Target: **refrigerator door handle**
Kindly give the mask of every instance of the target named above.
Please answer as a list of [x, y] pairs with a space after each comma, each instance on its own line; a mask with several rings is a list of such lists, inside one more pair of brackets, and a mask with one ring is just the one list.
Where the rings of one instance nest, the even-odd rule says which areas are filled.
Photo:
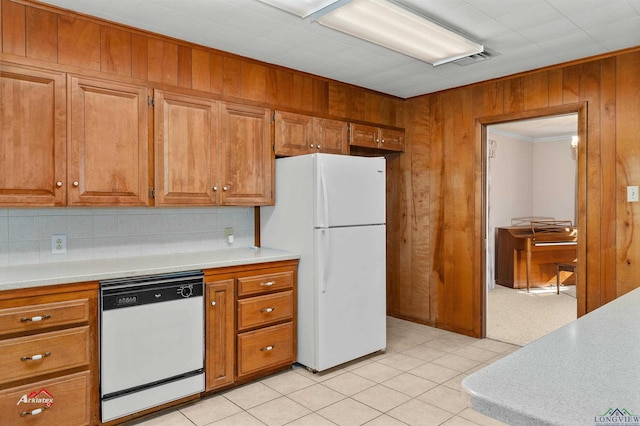
[[327, 229], [321, 229], [322, 241], [323, 239], [322, 246], [323, 251], [322, 256], [322, 268], [321, 285], [322, 283], [321, 293], [326, 293], [328, 282], [329, 255], [330, 245], [329, 238], [327, 234]]
[[328, 196], [324, 164], [320, 164], [320, 182], [322, 198], [323, 212], [324, 216], [319, 224], [320, 227], [325, 228], [329, 226], [328, 223], [329, 210], [328, 201]]

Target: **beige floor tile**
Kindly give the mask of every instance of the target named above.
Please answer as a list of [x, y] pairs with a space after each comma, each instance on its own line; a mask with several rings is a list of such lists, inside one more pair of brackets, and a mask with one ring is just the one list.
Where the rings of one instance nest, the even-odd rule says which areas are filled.
[[341, 400], [346, 398], [344, 395], [321, 384], [316, 384], [314, 385], [289, 394], [288, 397], [305, 407], [313, 411], [316, 411], [320, 409], [333, 404]]
[[439, 386], [432, 389], [417, 397], [418, 400], [425, 402], [452, 413], [456, 414], [468, 408], [467, 403], [463, 400], [462, 393], [460, 392], [444, 386]]
[[399, 370], [406, 371], [410, 370], [416, 367], [425, 363], [425, 361], [412, 357], [402, 353], [395, 353], [386, 358], [379, 361], [382, 364], [390, 366]]
[[294, 392], [309, 386], [313, 385], [317, 382], [294, 371], [290, 370], [279, 374], [274, 375], [260, 381], [261, 382], [276, 391], [284, 395]]
[[450, 388], [457, 391], [461, 392], [462, 390], [462, 383], [461, 385], [462, 380], [470, 374], [467, 373], [462, 373], [447, 381], [442, 384], [442, 385]]
[[393, 377], [402, 373], [402, 371], [400, 370], [384, 364], [380, 362], [372, 362], [350, 371], [359, 376], [363, 377], [372, 381], [378, 383], [385, 381]]
[[315, 413], [312, 413], [308, 415], [294, 421], [288, 424], [287, 426], [335, 426], [336, 424], [325, 418]]
[[482, 339], [472, 344], [472, 346], [491, 351], [498, 353], [504, 353], [510, 351], [516, 350], [520, 348], [519, 346], [495, 340], [489, 339]]
[[264, 426], [265, 424], [246, 412], [244, 411], [239, 413], [225, 418], [213, 423], [206, 426]]
[[174, 411], [166, 414], [148, 419], [137, 423], [132, 423], [138, 426], [193, 426], [193, 423], [186, 417], [178, 411]]
[[254, 382], [231, 390], [224, 394], [225, 397], [242, 408], [246, 410], [269, 401], [277, 398], [281, 396], [281, 394], [272, 389], [260, 382]]
[[287, 397], [284, 396], [247, 410], [249, 413], [264, 423], [270, 426], [281, 426], [311, 413], [311, 411]]
[[294, 367], [293, 371], [306, 377], [316, 382], [322, 382], [338, 376], [346, 372], [341, 366], [326, 370], [327, 371], [317, 372], [315, 373], [308, 370], [305, 366], [297, 366]]
[[488, 350], [482, 349], [472, 345], [468, 345], [454, 351], [453, 354], [474, 360], [480, 362], [485, 362], [495, 357], [496, 353]]
[[416, 399], [412, 399], [406, 403], [395, 408], [387, 413], [388, 415], [397, 419], [411, 426], [432, 426], [439, 425], [446, 421], [453, 416], [453, 414], [427, 403], [420, 401]]
[[443, 356], [432, 361], [432, 363], [455, 370], [461, 372], [465, 372], [475, 367], [481, 363], [481, 362], [460, 356], [451, 353]]
[[454, 339], [448, 339], [447, 336], [445, 336], [426, 342], [424, 346], [437, 349], [437, 350], [447, 352], [452, 352], [463, 347], [467, 345], [467, 343], [461, 342]]
[[484, 415], [476, 411], [471, 408], [468, 408], [458, 414], [458, 416], [482, 426], [502, 426], [507, 425], [504, 423]]
[[375, 418], [381, 415], [382, 413], [366, 405], [349, 398], [320, 410], [316, 413], [341, 426], [357, 426], [362, 425]]
[[475, 423], [471, 421], [458, 416], [455, 416], [443, 423], [442, 426], [477, 426], [477, 423]]
[[344, 395], [350, 396], [375, 385], [376, 383], [363, 377], [362, 377], [350, 372], [345, 373], [323, 382], [324, 385]]
[[366, 423], [365, 426], [406, 426], [406, 424], [392, 417], [385, 414], [378, 417]]
[[408, 401], [411, 397], [403, 393], [382, 385], [376, 385], [352, 396], [353, 399], [365, 404], [381, 412], [386, 412]]
[[460, 372], [456, 370], [432, 363], [427, 363], [413, 369], [408, 372], [409, 373], [440, 384], [445, 382], [460, 374]]
[[243, 411], [240, 407], [223, 396], [216, 396], [204, 399], [192, 405], [182, 408], [180, 411], [197, 426], [202, 426]]
[[423, 361], [428, 362], [432, 361], [447, 354], [447, 352], [431, 347], [427, 346], [428, 342], [424, 344], [412, 347], [402, 352], [403, 354]]
[[383, 385], [412, 397], [416, 397], [421, 394], [437, 386], [439, 383], [408, 373], [403, 373], [395, 377], [382, 383]]

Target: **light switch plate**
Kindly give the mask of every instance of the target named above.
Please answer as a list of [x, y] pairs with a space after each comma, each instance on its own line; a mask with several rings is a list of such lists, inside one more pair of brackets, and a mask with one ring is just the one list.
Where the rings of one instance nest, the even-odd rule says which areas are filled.
[[637, 186], [627, 186], [627, 201], [630, 202], [638, 202], [639, 200], [639, 187]]

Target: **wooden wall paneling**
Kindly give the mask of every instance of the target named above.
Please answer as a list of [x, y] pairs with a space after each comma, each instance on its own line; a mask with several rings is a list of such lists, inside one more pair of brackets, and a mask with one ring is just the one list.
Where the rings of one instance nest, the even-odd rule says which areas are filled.
[[223, 56], [214, 52], [211, 52], [210, 62], [211, 64], [211, 92], [217, 94], [223, 94], [223, 74], [223, 68], [224, 63]]
[[242, 98], [262, 103], [266, 102], [267, 86], [267, 69], [264, 65], [246, 61], [242, 61], [242, 80], [241, 84], [242, 90]]
[[491, 82], [480, 86], [481, 91], [474, 94], [474, 100], [478, 99], [482, 107], [483, 114], [476, 114], [476, 117], [488, 115], [498, 115], [503, 113], [504, 109], [504, 85], [500, 82]]
[[504, 81], [503, 94], [504, 98], [503, 102], [504, 106], [504, 113], [518, 112], [524, 109], [523, 77], [515, 77]]
[[26, 27], [25, 6], [20, 4], [15, 3], [8, 0], [2, 0], [2, 52], [21, 56], [25, 56], [26, 52]]
[[208, 51], [194, 48], [191, 52], [192, 76], [192, 89], [208, 92], [212, 91], [211, 90], [211, 56]]
[[167, 42], [160, 39], [148, 38], [148, 80], [152, 82], [158, 82], [174, 86], [178, 86], [178, 45], [175, 43]]
[[307, 74], [293, 73], [293, 97], [290, 106], [295, 109], [308, 112], [312, 112], [312, 105], [309, 101], [313, 96], [313, 78]]
[[562, 68], [563, 78], [563, 95], [563, 103], [565, 104], [577, 102], [580, 100], [580, 65], [573, 65], [575, 66], [564, 67]]
[[60, 64], [69, 65], [90, 70], [99, 71], [101, 63], [101, 26], [97, 23], [76, 17], [58, 14], [58, 61]]
[[313, 88], [313, 92], [312, 103], [310, 111], [316, 114], [328, 114], [328, 103], [329, 95], [328, 82], [325, 80], [317, 78], [314, 78], [312, 82]]
[[455, 330], [467, 334], [471, 334], [473, 330], [475, 301], [473, 297], [474, 293], [474, 288], [478, 283], [478, 275], [480, 271], [478, 255], [478, 249], [476, 245], [475, 214], [477, 210], [475, 205], [476, 193], [475, 171], [479, 164], [476, 157], [474, 148], [475, 122], [473, 114], [473, 105], [472, 88], [460, 89], [452, 101], [449, 113], [452, 117], [452, 155], [449, 160], [452, 167], [451, 196], [451, 201], [449, 214], [452, 218], [453, 240], [453, 249], [447, 262], [451, 272], [451, 280], [449, 285], [453, 287], [453, 300], [451, 304], [453, 311], [453, 325]]
[[142, 35], [132, 34], [131, 37], [131, 76], [137, 79], [144, 80], [148, 80], [148, 67], [149, 63], [148, 54], [148, 38]]
[[30, 7], [26, 7], [26, 57], [56, 63], [58, 58], [57, 29], [57, 16], [55, 13], [41, 9]]
[[527, 75], [523, 77], [524, 110], [529, 110], [549, 107], [549, 84], [548, 73], [543, 71]]
[[329, 110], [329, 114], [339, 117], [347, 118], [347, 94], [343, 89], [343, 85], [339, 84], [335, 82], [329, 82], [329, 101], [328, 106]]
[[222, 93], [227, 96], [231, 96], [240, 98], [242, 94], [242, 89], [241, 85], [242, 81], [242, 64], [240, 59], [233, 57], [222, 57], [222, 79], [223, 83], [222, 88]]
[[5, 0], [0, 0], [0, 52], [3, 52], [3, 5], [3, 1]]
[[616, 143], [617, 165], [616, 169], [617, 187], [617, 264], [617, 297], [639, 286], [640, 280], [640, 239], [637, 234], [640, 221], [640, 203], [630, 203], [626, 201], [626, 185], [640, 185], [640, 145], [637, 140], [640, 133], [640, 122], [638, 115], [640, 108], [640, 87], [638, 73], [640, 66], [640, 51], [619, 56], [617, 60], [616, 79]]
[[411, 199], [411, 205], [410, 214], [405, 216], [407, 231], [411, 231], [402, 238], [410, 243], [406, 249], [410, 249], [409, 259], [411, 290], [407, 295], [410, 316], [423, 323], [432, 323], [430, 284], [429, 280], [431, 265], [429, 254], [431, 249], [430, 244], [429, 233], [424, 231], [430, 228], [429, 203], [429, 183], [427, 171], [429, 167], [429, 145], [428, 141], [429, 129], [429, 103], [423, 99], [415, 100], [414, 107], [416, 113], [406, 119], [411, 122], [410, 126], [413, 130], [410, 136], [414, 142], [407, 156], [407, 152], [397, 155], [403, 161], [409, 163], [410, 167], [406, 172], [411, 174], [405, 180], [405, 190], [401, 195]]
[[132, 76], [132, 46], [131, 33], [126, 31], [119, 30], [111, 27], [101, 26], [101, 71], [126, 76]]
[[587, 253], [593, 253], [594, 255], [587, 256], [586, 261], [587, 295], [587, 311], [591, 311], [602, 304], [601, 293], [601, 275], [600, 252], [602, 245], [600, 233], [602, 202], [602, 183], [600, 170], [601, 162], [600, 115], [600, 61], [595, 61], [581, 65], [580, 82], [580, 96], [582, 101], [587, 101], [589, 106], [588, 133], [588, 138], [586, 142], [587, 160], [587, 193], [589, 197], [586, 214], [588, 219], [587, 224], [586, 235], [580, 236], [581, 242], [587, 246]]
[[272, 105], [275, 109], [282, 108], [290, 108], [293, 95], [293, 73], [279, 68], [272, 67], [267, 70], [267, 102]]
[[600, 229], [601, 237], [601, 268], [602, 302], [606, 303], [616, 298], [616, 210], [617, 206], [616, 201], [616, 141], [617, 134], [616, 129], [616, 59], [612, 58], [602, 59], [601, 98], [600, 112], [601, 122], [601, 158], [602, 200], [601, 225]]
[[[588, 227], [587, 206], [588, 197], [587, 190], [587, 145], [588, 113], [588, 103], [582, 102], [579, 109], [578, 122], [578, 137], [585, 143], [579, 143], [577, 150], [577, 209], [576, 216], [578, 219], [578, 232], [579, 240], [583, 235], [586, 239], [588, 235], [587, 231]], [[587, 258], [587, 245], [584, 239], [578, 243], [577, 252], [577, 261], [578, 259], [577, 271], [578, 275], [576, 284], [577, 302], [577, 315], [581, 316], [587, 313], [587, 271], [585, 259]]]
[[555, 106], [563, 104], [563, 70], [560, 68], [548, 70], [548, 82], [549, 80], [548, 88], [548, 106]]
[[181, 45], [178, 45], [178, 86], [189, 89], [192, 88], [192, 49], [189, 47]]

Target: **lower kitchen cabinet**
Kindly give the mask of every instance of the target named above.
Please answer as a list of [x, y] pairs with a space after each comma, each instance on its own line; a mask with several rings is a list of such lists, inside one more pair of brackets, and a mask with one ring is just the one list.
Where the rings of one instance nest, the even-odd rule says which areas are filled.
[[206, 337], [206, 390], [209, 391], [253, 380], [292, 365], [296, 358], [296, 294], [297, 260], [284, 261], [213, 269], [205, 271], [205, 281], [207, 290]]
[[97, 282], [64, 286], [57, 286], [53, 289], [40, 288], [0, 292], [0, 386], [0, 425], [62, 425], [69, 426], [98, 424], [97, 377], [98, 370], [97, 349]]

